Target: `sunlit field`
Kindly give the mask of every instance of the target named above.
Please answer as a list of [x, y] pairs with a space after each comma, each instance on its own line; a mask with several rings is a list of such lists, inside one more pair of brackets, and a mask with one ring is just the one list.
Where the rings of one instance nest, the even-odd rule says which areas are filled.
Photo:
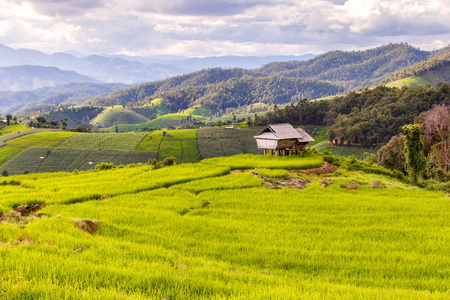
[[[0, 211], [4, 212], [0, 226], [0, 298], [11, 299], [256, 299], [450, 299], [450, 203], [443, 192], [424, 191], [384, 176], [340, 169], [336, 174], [308, 175], [296, 171], [321, 163], [321, 158], [312, 156], [289, 158], [244, 155], [207, 160], [203, 163], [186, 164], [154, 170], [150, 166], [121, 168], [108, 171], [20, 175], [2, 178], [1, 185]], [[282, 188], [269, 190], [258, 173], [266, 177], [303, 179], [309, 182], [304, 189]], [[46, 207], [25, 217], [10, 210], [20, 204], [47, 203]], [[235, 173], [233, 169], [259, 168], [255, 171]], [[346, 183], [358, 183], [357, 188], [348, 188]], [[87, 229], [79, 224], [90, 224]], [[297, 169], [288, 172], [282, 169]]]

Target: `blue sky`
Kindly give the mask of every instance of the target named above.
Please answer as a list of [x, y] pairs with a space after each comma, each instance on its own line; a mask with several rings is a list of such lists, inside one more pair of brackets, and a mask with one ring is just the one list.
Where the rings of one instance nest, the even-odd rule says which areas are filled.
[[2, 0], [0, 4], [0, 43], [15, 48], [29, 48], [51, 53], [61, 51], [76, 50], [84, 53], [141, 55], [181, 55], [193, 57], [232, 55], [299, 55], [309, 53], [320, 53], [332, 50], [357, 50], [370, 48], [389, 43], [405, 42], [425, 50], [437, 49], [450, 44], [450, 0], [258, 0], [68, 0]]

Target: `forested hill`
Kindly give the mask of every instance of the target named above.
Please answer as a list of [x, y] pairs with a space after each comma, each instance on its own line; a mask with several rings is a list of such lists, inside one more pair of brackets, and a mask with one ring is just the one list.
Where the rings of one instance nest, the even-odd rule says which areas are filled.
[[214, 84], [225, 81], [232, 78], [240, 78], [247, 74], [251, 74], [251, 71], [237, 68], [230, 69], [214, 68], [204, 70], [183, 75], [177, 76], [160, 81], [144, 83], [130, 88], [116, 91], [109, 94], [109, 95], [98, 97], [92, 100], [93, 104], [100, 105], [112, 105], [132, 103], [138, 102], [162, 92], [174, 90], [194, 86]]
[[440, 57], [435, 57], [429, 60], [425, 61], [419, 63], [404, 69], [393, 76], [391, 80], [397, 80], [406, 78], [410, 77], [423, 76], [433, 85], [436, 85], [437, 83], [450, 80], [450, 53]]
[[[351, 89], [362, 85], [367, 86], [371, 86], [378, 83], [383, 79], [407, 67], [428, 59], [432, 53], [404, 44], [390, 44], [364, 51], [334, 51], [323, 54], [307, 61], [276, 62], [267, 64], [261, 68], [253, 71], [264, 74], [293, 77], [306, 77], [321, 80], [326, 80], [343, 85]], [[440, 55], [436, 51], [433, 55]]]
[[372, 86], [407, 67], [426, 60], [432, 57], [440, 57], [446, 54], [450, 47], [430, 52], [421, 50], [405, 44], [389, 44], [380, 47], [363, 51], [337, 51], [329, 52], [307, 61], [296, 61], [272, 63], [266, 65], [259, 69], [247, 70], [237, 68], [231, 69], [214, 68], [174, 77], [165, 80], [143, 84], [124, 90], [118, 91], [106, 96], [95, 98], [94, 103], [100, 105], [113, 105], [139, 102], [163, 92], [174, 91], [180, 89], [180, 93], [185, 93], [188, 98], [196, 97], [196, 95], [188, 93], [189, 89], [193, 92], [198, 92], [192, 86], [206, 86], [226, 81], [232, 78], [239, 79], [246, 75], [254, 78], [280, 76], [286, 77], [316, 79], [311, 82], [315, 83], [319, 80], [330, 81], [335, 87], [310, 94], [315, 97], [322, 97], [330, 95], [337, 90], [349, 91], [362, 86]]
[[316, 98], [326, 95], [334, 95], [345, 91], [338, 86], [327, 82], [310, 79], [294, 78], [270, 76], [266, 77], [257, 77], [245, 76], [241, 78], [232, 78], [226, 81], [215, 84], [196, 86], [191, 86], [184, 88], [160, 93], [154, 97], [164, 99], [165, 106], [173, 111], [183, 110], [195, 105], [199, 105], [207, 107], [213, 110], [224, 110], [227, 108], [234, 108], [247, 105], [254, 103], [281, 104], [291, 102], [296, 102], [303, 98]]

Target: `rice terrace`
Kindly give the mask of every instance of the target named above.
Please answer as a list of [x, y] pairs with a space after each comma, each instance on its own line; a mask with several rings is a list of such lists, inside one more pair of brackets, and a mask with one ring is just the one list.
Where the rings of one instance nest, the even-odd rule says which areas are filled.
[[[47, 40], [63, 38], [64, 47], [82, 47], [79, 38], [90, 41], [90, 48], [109, 54], [83, 56], [86, 49], [47, 47], [59, 53], [47, 54], [34, 49], [14, 49], [0, 43], [0, 299], [153, 299], [170, 300], [213, 299], [346, 299], [450, 299], [450, 46], [427, 51], [402, 43], [367, 48], [381, 39], [378, 32], [393, 27], [416, 28], [395, 17], [407, 15], [421, 27], [419, 41], [434, 48], [446, 43], [448, 36], [426, 39], [427, 20], [433, 20], [432, 28], [447, 28], [449, 10], [442, 7], [428, 16], [427, 1], [378, 9], [379, 0], [367, 1], [357, 6], [355, 1], [308, 1], [308, 6], [298, 1], [218, 1], [204, 4], [196, 1], [156, 1], [120, 3], [127, 16], [107, 11], [119, 3], [98, 4], [102, 1], [39, 1], [25, 1], [20, 7], [10, 1], [2, 17], [13, 12], [16, 19], [3, 22], [12, 26], [1, 26], [2, 40], [14, 35], [17, 45], [35, 45], [41, 34]], [[320, 38], [326, 35], [328, 45], [352, 45], [350, 49], [325, 52], [306, 37]], [[21, 42], [22, 35], [9, 31], [24, 23], [36, 37]], [[378, 27], [369, 10], [393, 26]], [[174, 46], [158, 37], [170, 36], [175, 42], [180, 33], [185, 38]], [[120, 32], [120, 49], [106, 40]], [[343, 40], [334, 39], [350, 27], [352, 32]], [[244, 50], [256, 56], [226, 56]], [[247, 27], [252, 29], [251, 43], [243, 34]], [[36, 19], [41, 27], [50, 22], [52, 29], [31, 26]], [[210, 31], [222, 40], [206, 40]], [[295, 32], [286, 45], [282, 36]], [[121, 21], [131, 17], [132, 29]], [[348, 20], [350, 14], [360, 20], [355, 24]], [[255, 33], [260, 23], [265, 27], [259, 35]], [[199, 53], [197, 57], [184, 57], [185, 53]], [[371, 39], [364, 38], [362, 32], [371, 32]], [[364, 51], [355, 41], [364, 40]], [[152, 54], [140, 58], [132, 53]], [[33, 13], [31, 21], [22, 17]], [[321, 18], [316, 25], [307, 22]], [[270, 43], [262, 40], [274, 35]], [[282, 20], [283, 26], [271, 27]], [[78, 23], [63, 23], [75, 19]]]
[[[31, 133], [6, 142], [4, 153], [18, 152], [17, 161], [34, 155], [21, 156], [20, 151], [37, 151], [35, 156], [64, 157], [59, 151], [74, 151], [75, 145], [80, 145], [79, 156], [92, 152], [151, 153], [150, 159], [177, 156], [176, 165], [157, 169], [151, 165], [134, 163], [106, 170], [72, 171], [65, 173], [45, 173], [48, 168], [29, 170], [31, 174], [1, 177], [0, 255], [1, 259], [0, 298], [11, 299], [51, 298], [56, 299], [340, 299], [448, 299], [450, 295], [450, 201], [442, 191], [428, 190], [412, 185], [396, 173], [370, 163], [313, 151], [295, 156], [269, 156], [245, 154], [199, 160], [197, 135], [216, 134], [211, 130], [191, 130], [156, 131], [142, 134], [80, 134], [53, 132]], [[247, 131], [258, 132], [257, 127], [237, 133], [248, 140]], [[116, 143], [119, 151], [107, 147]], [[233, 134], [220, 129], [217, 134]]]

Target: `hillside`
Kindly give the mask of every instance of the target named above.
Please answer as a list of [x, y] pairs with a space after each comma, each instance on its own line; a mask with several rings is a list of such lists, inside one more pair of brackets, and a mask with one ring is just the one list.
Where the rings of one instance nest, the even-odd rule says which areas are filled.
[[138, 124], [147, 122], [149, 119], [140, 114], [130, 109], [125, 108], [121, 107], [110, 107], [105, 109], [89, 122], [92, 125], [98, 127], [109, 127], [114, 125], [123, 124]]
[[435, 57], [431, 59], [417, 64], [404, 69], [393, 76], [390, 80], [394, 82], [387, 83], [387, 86], [391, 87], [414, 86], [422, 86], [428, 84], [435, 86], [440, 83], [445, 82], [450, 82], [450, 54], [447, 54], [441, 57]]
[[[146, 98], [156, 96], [160, 97], [165, 95], [169, 92], [178, 93], [184, 93], [187, 98], [196, 99], [202, 96], [197, 94], [200, 87], [223, 84], [230, 79], [239, 80], [247, 74], [254, 83], [260, 81], [259, 77], [277, 78], [279, 82], [285, 81], [287, 77], [300, 79], [312, 85], [317, 85], [318, 80], [329, 81], [330, 88], [319, 90], [313, 87], [306, 86], [302, 89], [315, 91], [313, 92], [299, 93], [298, 97], [320, 98], [328, 95], [332, 95], [364, 86], [371, 86], [414, 64], [427, 60], [432, 56], [439, 57], [446, 54], [445, 50], [430, 52], [420, 50], [406, 44], [389, 44], [380, 47], [363, 51], [335, 51], [326, 53], [305, 61], [274, 62], [257, 69], [250, 70], [238, 69], [208, 69], [151, 83], [147, 83], [125, 90], [111, 94], [105, 97], [99, 97], [93, 101], [98, 105], [111, 105], [143, 102]], [[217, 85], [215, 95], [222, 97], [226, 96]], [[271, 96], [270, 90], [266, 90], [261, 96], [262, 98]], [[244, 87], [242, 91], [249, 94], [252, 90]], [[284, 103], [290, 101], [285, 99]], [[184, 106], [178, 103], [177, 106]], [[305, 81], [306, 77], [310, 81]], [[254, 88], [254, 84], [250, 87]]]
[[334, 51], [326, 53], [315, 58], [304, 62], [291, 62], [271, 63], [257, 70], [261, 73], [281, 76], [314, 78], [320, 80], [327, 80], [341, 84], [351, 89], [362, 85], [369, 86], [376, 84], [381, 80], [411, 65], [428, 59], [430, 53], [413, 47], [406, 44], [389, 44], [380, 47], [363, 51], [355, 51], [351, 52], [343, 51]]
[[[3, 180], [3, 196], [0, 200], [0, 252], [2, 256], [2, 296], [7, 298], [148, 299], [354, 299], [448, 299], [449, 292], [450, 243], [448, 213], [448, 201], [442, 192], [421, 190], [389, 177], [341, 167], [337, 172], [319, 175], [311, 171], [301, 171], [322, 165], [322, 158], [311, 156], [288, 158], [241, 155], [235, 157], [206, 160], [202, 163], [181, 165], [155, 170], [148, 166], [116, 169], [107, 171], [11, 176]], [[240, 172], [251, 165], [252, 171]], [[286, 171], [287, 166], [296, 172]]]
[[89, 77], [80, 74], [73, 71], [67, 71], [59, 69], [55, 67], [46, 67], [26, 65], [21, 66], [1, 67], [0, 70], [0, 90], [5, 91], [19, 91], [30, 90], [48, 86], [53, 86], [73, 82], [83, 82], [98, 83], [98, 81]]

